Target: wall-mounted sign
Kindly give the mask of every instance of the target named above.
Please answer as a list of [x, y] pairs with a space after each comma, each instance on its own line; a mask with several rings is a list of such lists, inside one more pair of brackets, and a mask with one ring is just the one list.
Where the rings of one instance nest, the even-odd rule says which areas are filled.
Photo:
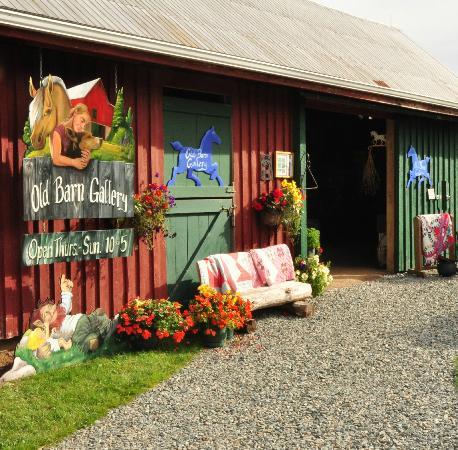
[[224, 186], [224, 182], [219, 175], [218, 170], [218, 163], [212, 161], [212, 143], [221, 144], [221, 139], [216, 132], [213, 125], [203, 136], [199, 148], [187, 147], [183, 146], [178, 140], [170, 143], [174, 150], [179, 151], [178, 160], [178, 165], [173, 167], [172, 178], [168, 181], [167, 186], [171, 186], [175, 185], [177, 175], [186, 172], [186, 177], [194, 181], [196, 186], [201, 186], [202, 184], [199, 178], [192, 172], [203, 172], [210, 175], [210, 180], [216, 180], [220, 186]]
[[54, 166], [50, 158], [42, 158], [23, 159], [23, 200], [24, 207], [23, 216], [24, 220], [34, 220], [80, 218], [117, 218], [133, 216], [133, 203], [134, 165], [117, 161], [110, 162], [94, 160], [90, 161], [84, 171], [70, 170], [66, 168]]
[[45, 219], [131, 217], [133, 213], [133, 192], [135, 149], [131, 108], [124, 114], [123, 88], [118, 91], [115, 106], [111, 105], [100, 78], [67, 89], [62, 78], [50, 75], [41, 81], [37, 90], [30, 79], [29, 92], [33, 99], [29, 107], [29, 117], [25, 125], [23, 139], [26, 145], [26, 152], [23, 165], [24, 220], [40, 220]]
[[293, 178], [293, 156], [294, 156], [292, 152], [276, 151], [275, 154], [275, 178]]
[[133, 247], [134, 234], [133, 229], [113, 229], [109, 230], [100, 230], [56, 233], [45, 233], [25, 235], [22, 250], [22, 263], [27, 266], [47, 264], [51, 264], [57, 262], [64, 262], [95, 259], [122, 257], [131, 256]]
[[273, 179], [272, 158], [270, 154], [265, 154], [261, 156], [260, 166], [261, 164], [261, 172], [260, 179], [263, 181], [270, 181]]
[[428, 169], [428, 165], [431, 158], [427, 157], [421, 160], [418, 157], [415, 148], [410, 145], [407, 155], [408, 158], [412, 158], [412, 168], [409, 172], [409, 179], [405, 188], [409, 188], [412, 182], [415, 182], [416, 178], [420, 176], [419, 185], [427, 179], [429, 181], [429, 185], [432, 186], [432, 183]]

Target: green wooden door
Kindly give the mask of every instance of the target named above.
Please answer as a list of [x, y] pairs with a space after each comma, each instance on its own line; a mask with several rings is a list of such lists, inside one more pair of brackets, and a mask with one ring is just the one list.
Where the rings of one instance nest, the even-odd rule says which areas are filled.
[[167, 239], [167, 279], [169, 295], [176, 300], [187, 300], [193, 297], [198, 285], [197, 261], [211, 254], [231, 252], [232, 248], [232, 213], [234, 189], [231, 185], [232, 176], [231, 165], [231, 106], [192, 100], [164, 97], [164, 149], [165, 155], [164, 168], [166, 181], [172, 178], [173, 168], [178, 165], [179, 152], [172, 147], [171, 142], [179, 141], [185, 147], [199, 148], [203, 135], [213, 126], [222, 143], [212, 145], [212, 162], [218, 163], [218, 173], [224, 184], [220, 187], [216, 179], [211, 180], [209, 175], [203, 172], [193, 172], [199, 179], [202, 185], [198, 187], [193, 180], [187, 178], [187, 171], [176, 175], [175, 186], [170, 186], [171, 193], [176, 197], [176, 207], [171, 210], [169, 216], [170, 231], [177, 234], [174, 239]]

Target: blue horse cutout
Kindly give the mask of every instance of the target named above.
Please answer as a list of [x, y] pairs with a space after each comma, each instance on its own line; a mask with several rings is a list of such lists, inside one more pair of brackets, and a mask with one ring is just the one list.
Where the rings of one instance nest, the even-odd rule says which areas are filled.
[[407, 156], [412, 158], [412, 168], [409, 173], [409, 179], [406, 188], [409, 188], [411, 183], [418, 177], [421, 177], [418, 184], [424, 182], [427, 178], [431, 187], [432, 183], [428, 169], [428, 164], [430, 160], [430, 156], [422, 160], [419, 160], [415, 149], [413, 146], [410, 146]]
[[172, 147], [179, 152], [178, 159], [178, 166], [173, 167], [172, 178], [168, 181], [167, 186], [171, 186], [175, 185], [177, 175], [187, 171], [186, 177], [194, 181], [197, 187], [202, 185], [199, 178], [192, 172], [203, 172], [210, 175], [210, 180], [217, 180], [219, 186], [225, 185], [218, 173], [218, 162], [212, 162], [212, 144], [215, 143], [219, 145], [222, 141], [215, 131], [214, 125], [204, 134], [198, 149], [190, 147], [185, 147], [178, 141], [171, 142]]

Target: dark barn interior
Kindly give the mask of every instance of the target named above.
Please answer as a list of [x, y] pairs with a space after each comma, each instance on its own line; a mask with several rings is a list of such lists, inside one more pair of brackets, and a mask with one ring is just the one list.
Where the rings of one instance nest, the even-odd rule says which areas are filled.
[[[307, 191], [308, 205], [308, 226], [318, 228], [321, 233], [321, 244], [324, 250], [323, 259], [332, 261], [333, 266], [346, 266], [378, 267], [382, 265], [377, 257], [379, 244], [385, 232], [386, 214], [386, 146], [374, 146], [372, 150], [374, 164], [368, 167], [369, 147], [371, 143], [371, 131], [376, 131], [380, 134], [385, 134], [385, 121], [361, 114], [355, 115], [309, 110], [307, 116], [307, 150], [309, 154], [312, 172], [318, 184], [318, 189], [311, 189]], [[369, 176], [365, 179], [373, 182], [378, 178], [376, 189], [371, 192], [363, 182], [364, 172]], [[308, 174], [308, 187], [314, 187], [312, 177]]]

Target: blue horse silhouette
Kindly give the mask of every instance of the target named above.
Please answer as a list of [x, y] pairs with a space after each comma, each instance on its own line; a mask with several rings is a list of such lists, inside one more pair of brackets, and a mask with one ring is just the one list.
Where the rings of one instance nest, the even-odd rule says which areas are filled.
[[408, 151], [407, 156], [412, 158], [412, 168], [409, 173], [409, 179], [406, 188], [409, 188], [410, 184], [418, 177], [421, 177], [418, 184], [424, 182], [427, 178], [431, 187], [432, 183], [428, 169], [428, 164], [430, 160], [430, 156], [422, 160], [419, 160], [415, 149], [411, 144]]
[[178, 165], [173, 167], [172, 178], [168, 181], [167, 186], [171, 186], [175, 185], [177, 175], [187, 171], [186, 177], [194, 181], [197, 186], [201, 186], [201, 182], [199, 178], [193, 174], [193, 171], [206, 173], [210, 175], [210, 180], [217, 179], [218, 185], [223, 187], [224, 183], [218, 173], [218, 164], [212, 161], [212, 143], [221, 144], [221, 139], [215, 131], [214, 125], [203, 135], [199, 149], [184, 146], [178, 141], [171, 142], [172, 147], [179, 152], [178, 159]]

